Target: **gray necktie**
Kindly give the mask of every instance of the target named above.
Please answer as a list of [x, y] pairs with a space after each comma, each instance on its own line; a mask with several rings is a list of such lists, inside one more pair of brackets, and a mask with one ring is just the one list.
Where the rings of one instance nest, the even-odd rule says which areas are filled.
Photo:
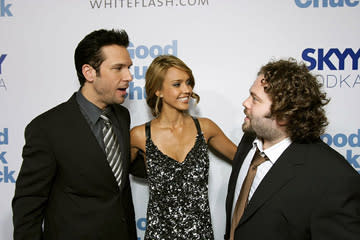
[[104, 122], [104, 126], [102, 130], [103, 134], [103, 137], [107, 159], [114, 175], [118, 184], [119, 188], [121, 184], [122, 169], [121, 162], [121, 155], [120, 146], [119, 144], [111, 123], [108, 117], [104, 114], [103, 113], [100, 117], [102, 118]]

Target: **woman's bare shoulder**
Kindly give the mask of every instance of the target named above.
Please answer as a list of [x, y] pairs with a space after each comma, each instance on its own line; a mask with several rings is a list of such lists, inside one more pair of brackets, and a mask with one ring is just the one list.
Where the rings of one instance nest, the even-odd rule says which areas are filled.
[[142, 124], [134, 127], [130, 130], [130, 134], [131, 142], [144, 142], [146, 138], [145, 133], [145, 124]]

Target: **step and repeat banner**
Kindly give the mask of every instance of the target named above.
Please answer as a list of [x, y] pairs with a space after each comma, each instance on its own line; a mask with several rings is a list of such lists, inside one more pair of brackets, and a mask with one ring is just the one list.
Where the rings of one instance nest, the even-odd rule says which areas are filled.
[[[68, 99], [79, 87], [74, 65], [73, 56], [75, 47], [84, 36], [96, 29], [125, 29], [130, 37], [129, 51], [134, 64], [132, 68], [134, 79], [129, 88], [125, 106], [129, 108], [133, 127], [152, 119], [145, 101], [144, 76], [150, 62], [159, 54], [173, 54], [182, 59], [193, 71], [196, 83], [194, 89], [201, 97], [200, 104], [191, 106], [191, 114], [211, 119], [218, 124], [230, 139], [237, 144], [242, 136], [241, 124], [244, 118], [242, 103], [249, 94], [249, 89], [260, 67], [270, 60], [291, 57], [305, 62], [318, 77], [331, 100], [326, 109], [330, 124], [323, 140], [342, 154], [360, 174], [360, 74], [359, 67], [360, 49], [359, 40], [360, 4], [358, 0], [280, 0], [276, 1], [260, 0], [255, 1], [235, 0], [36, 0], [30, 1], [10, 0], [0, 0], [0, 178], [0, 240], [12, 239], [12, 219], [11, 202], [14, 192], [15, 183], [22, 161], [21, 153], [24, 142], [24, 127], [37, 115]], [[225, 201], [228, 178], [231, 170], [231, 165], [210, 152], [209, 196], [215, 239], [223, 239], [225, 224]], [[148, 194], [146, 182], [132, 178], [133, 194], [139, 239], [143, 239], [146, 223], [146, 210]]]

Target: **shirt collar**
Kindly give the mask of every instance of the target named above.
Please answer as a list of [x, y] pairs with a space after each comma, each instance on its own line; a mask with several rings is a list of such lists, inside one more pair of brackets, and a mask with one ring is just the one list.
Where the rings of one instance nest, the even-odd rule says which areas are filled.
[[257, 138], [253, 141], [253, 147], [258, 147], [259, 151], [267, 156], [272, 164], [274, 164], [276, 161], [287, 148], [292, 142], [290, 138], [289, 137], [284, 139], [278, 143], [265, 150], [263, 150], [263, 144], [261, 140]]
[[98, 120], [103, 111], [95, 105], [86, 99], [81, 92], [81, 90], [79, 90], [76, 95], [76, 97], [77, 101], [84, 112], [88, 117], [88, 118], [92, 124], [96, 124], [96, 123]]

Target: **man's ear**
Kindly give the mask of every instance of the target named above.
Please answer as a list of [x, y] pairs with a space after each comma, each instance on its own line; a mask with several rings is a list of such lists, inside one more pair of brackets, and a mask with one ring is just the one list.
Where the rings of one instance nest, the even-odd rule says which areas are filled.
[[88, 64], [84, 64], [82, 67], [82, 72], [84, 76], [88, 82], [93, 82], [95, 80], [96, 76], [96, 71], [93, 67]]
[[277, 119], [277, 124], [280, 126], [286, 126], [288, 123], [288, 121], [285, 117], [281, 119]]

